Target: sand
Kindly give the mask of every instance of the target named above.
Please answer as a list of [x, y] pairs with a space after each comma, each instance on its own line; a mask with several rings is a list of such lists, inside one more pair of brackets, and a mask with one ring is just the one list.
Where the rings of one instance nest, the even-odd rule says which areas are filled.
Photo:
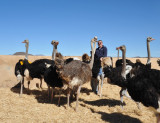
[[[0, 111], [0, 122], [3, 123], [13, 123], [11, 122], [18, 123], [27, 123], [31, 122], [36, 123], [38, 122], [49, 123], [80, 123], [84, 122], [89, 123], [97, 122], [118, 123], [151, 123], [156, 122], [156, 118], [151, 110], [145, 107], [141, 104], [138, 110], [136, 103], [128, 98], [124, 97], [125, 104], [124, 109], [121, 109], [120, 104], [120, 99], [119, 94], [120, 88], [117, 86], [108, 84], [106, 77], [103, 86], [103, 95], [101, 98], [93, 93], [91, 90], [90, 83], [86, 83], [82, 88], [80, 96], [79, 103], [78, 112], [75, 112], [75, 108], [76, 104], [74, 99], [71, 102], [71, 107], [67, 109], [67, 100], [66, 95], [62, 95], [61, 100], [61, 107], [57, 106], [58, 98], [57, 94], [54, 99], [51, 105], [49, 98], [48, 100], [47, 87], [44, 81], [43, 83], [43, 89], [38, 88], [35, 86], [41, 82], [37, 79], [34, 79], [31, 83], [30, 87], [30, 91], [24, 90], [24, 94], [20, 97], [19, 95], [20, 87], [18, 86], [18, 82], [14, 74], [14, 69], [16, 62], [20, 59], [25, 57], [23, 56], [0, 55]], [[160, 66], [156, 62], [158, 58], [151, 58], [152, 64], [152, 68], [160, 70]], [[37, 59], [44, 58], [52, 59], [48, 56], [29, 56], [29, 60], [32, 62]], [[139, 58], [144, 64], [148, 60], [145, 58]], [[135, 62], [136, 58], [127, 58], [134, 62]], [[113, 57], [114, 64], [117, 59]], [[27, 87], [27, 84], [25, 80], [25, 87]]]

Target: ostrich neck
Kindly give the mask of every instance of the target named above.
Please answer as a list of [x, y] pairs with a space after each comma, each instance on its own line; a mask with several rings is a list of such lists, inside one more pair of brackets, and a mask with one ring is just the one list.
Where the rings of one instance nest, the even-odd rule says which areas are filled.
[[119, 58], [119, 48], [118, 50], [118, 60]]
[[55, 47], [53, 44], [53, 49], [52, 56], [52, 60], [55, 60], [55, 55], [57, 52], [57, 44]]
[[28, 49], [29, 45], [27, 43], [26, 45], [26, 49], [25, 58], [28, 59]]
[[148, 40], [147, 42], [147, 47], [148, 57], [147, 64], [150, 63], [150, 56], [151, 58], [150, 53], [150, 45]]
[[126, 80], [126, 72], [125, 74], [126, 68], [126, 51], [122, 51], [122, 63], [123, 61], [121, 76], [122, 74], [122, 78], [123, 76]]
[[92, 51], [91, 60], [89, 64], [90, 68], [92, 69], [93, 68], [94, 56], [96, 48], [96, 42], [94, 42], [94, 49], [93, 46], [93, 42], [91, 40], [91, 49]]

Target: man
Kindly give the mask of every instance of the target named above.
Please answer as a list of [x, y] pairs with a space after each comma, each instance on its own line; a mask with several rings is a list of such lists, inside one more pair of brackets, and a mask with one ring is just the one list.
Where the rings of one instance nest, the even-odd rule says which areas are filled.
[[103, 44], [102, 40], [99, 40], [98, 43], [98, 48], [96, 50], [95, 54], [95, 58], [96, 60], [100, 59], [102, 62], [103, 57], [107, 57], [107, 49]]
[[[97, 79], [97, 75], [98, 76], [102, 77], [103, 75], [101, 64], [101, 62], [103, 58], [103, 57], [107, 57], [107, 47], [103, 45], [103, 44], [102, 40], [99, 40], [98, 43], [98, 47], [95, 52], [94, 59], [94, 63], [92, 71], [93, 75], [93, 78]], [[95, 81], [91, 81], [92, 92], [93, 90], [97, 95], [98, 91], [98, 84], [100, 84]]]

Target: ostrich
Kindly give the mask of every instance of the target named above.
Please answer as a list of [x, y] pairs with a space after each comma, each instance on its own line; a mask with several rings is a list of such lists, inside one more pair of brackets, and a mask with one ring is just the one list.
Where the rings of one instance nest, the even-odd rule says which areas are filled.
[[123, 63], [122, 67], [114, 68], [113, 70], [109, 70], [109, 68], [107, 72], [110, 74], [107, 74], [109, 79], [109, 83], [120, 86], [121, 87], [126, 87], [128, 91], [129, 94], [133, 100], [137, 102], [141, 102], [144, 106], [148, 107], [152, 107], [150, 109], [154, 111], [157, 115], [157, 122], [160, 122], [160, 71], [155, 69], [148, 69], [145, 64], [144, 66], [142, 63], [141, 67], [137, 66], [135, 67], [131, 70], [134, 75], [133, 77], [126, 79], [126, 75], [125, 71], [126, 65], [125, 54], [126, 50], [125, 46], [122, 46], [118, 48], [121, 50], [122, 50], [123, 56]]
[[[112, 57], [104, 57], [101, 62], [102, 70], [104, 71], [104, 68], [107, 67], [113, 68], [113, 61]], [[102, 75], [98, 75], [97, 77], [98, 83], [99, 81], [98, 88], [99, 92], [98, 92], [101, 98], [102, 94], [102, 90], [104, 77], [104, 73]]]
[[[61, 88], [59, 90], [59, 95], [58, 106], [60, 106], [60, 95], [63, 88], [64, 88], [62, 80], [59, 76], [57, 72], [56, 65], [55, 67], [55, 63], [53, 60], [54, 64], [51, 65], [45, 70], [44, 75], [44, 80], [47, 84], [49, 87], [49, 88], [52, 87], [51, 100], [51, 104], [53, 100], [53, 92], [55, 87]], [[63, 57], [61, 53], [56, 53], [55, 58], [55, 59], [59, 58], [57, 59], [62, 59], [63, 61]], [[64, 61], [65, 63], [63, 64], [67, 64], [75, 59], [71, 58], [69, 58]]]
[[125, 95], [130, 98], [126, 93], [126, 91], [127, 91], [125, 86], [122, 85], [122, 82], [125, 81], [126, 77], [126, 74], [129, 73], [129, 70], [125, 69], [127, 68], [126, 65], [126, 57], [125, 55], [126, 49], [124, 45], [117, 48], [118, 49], [122, 50], [122, 60], [123, 64], [122, 65], [115, 68], [108, 67], [104, 68], [105, 77], [107, 77], [109, 83], [117, 85], [123, 88], [121, 90], [120, 92], [121, 102], [122, 109], [123, 107], [123, 95]]
[[[42, 80], [44, 76], [44, 73], [47, 67], [53, 64], [54, 64], [53, 60], [45, 59], [41, 59], [37, 60], [32, 63], [29, 63], [27, 59], [23, 59], [25, 60], [20, 60], [16, 65], [15, 69], [15, 73], [20, 73], [17, 75], [21, 75], [24, 77], [21, 77], [21, 78], [25, 77], [28, 82], [28, 91], [29, 89], [30, 80], [35, 79], [33, 78], [37, 78], [40, 79], [41, 83], [40, 84], [41, 89], [42, 87]], [[59, 42], [54, 40], [53, 40], [51, 44], [52, 44], [54, 48], [57, 49], [57, 46]], [[20, 96], [23, 92], [23, 89], [22, 91], [23, 87], [24, 81], [22, 78], [21, 83], [21, 85]], [[28, 45], [26, 45], [26, 58], [28, 58]], [[54, 58], [52, 54], [52, 59]], [[55, 52], [51, 53], [54, 54], [54, 53]], [[55, 51], [57, 50], [53, 50]], [[24, 42], [25, 44], [25, 41]]]
[[[101, 98], [102, 94], [102, 89], [104, 77], [103, 73], [102, 75], [100, 75], [98, 74], [101, 66], [102, 64], [100, 60], [95, 60], [93, 66], [92, 70], [92, 74], [91, 85], [93, 90], [91, 91], [97, 90], [95, 89], [97, 86], [97, 82], [98, 84], [98, 90], [97, 88], [98, 92], [97, 95], [98, 93]], [[89, 58], [88, 54], [83, 54], [82, 59], [83, 62], [88, 63], [90, 62], [90, 56]]]
[[[77, 91], [76, 102], [76, 112], [78, 109], [78, 101], [81, 88], [81, 87], [84, 83], [92, 81], [91, 80], [92, 74], [92, 70], [94, 57], [92, 57], [91, 61], [88, 64], [78, 60], [74, 60], [68, 63], [69, 64], [64, 64], [64, 60], [58, 59], [55, 60], [56, 68], [59, 75], [63, 82], [63, 84], [67, 86], [67, 104], [69, 108], [69, 99], [71, 90], [75, 90]], [[96, 47], [97, 37], [94, 37], [91, 41], [92, 56], [95, 56], [94, 55]], [[94, 47], [93, 49], [93, 45], [94, 43]]]
[[[100, 98], [102, 95], [102, 89], [104, 77], [103, 73], [102, 75], [100, 75], [98, 74], [101, 66], [102, 64], [100, 60], [96, 61], [98, 60], [95, 60], [93, 65], [92, 72], [91, 86], [93, 90], [91, 91], [98, 90], [98, 93], [94, 92], [97, 94], [99, 94]], [[82, 59], [83, 62], [88, 63], [90, 62], [90, 56], [89, 58], [88, 54], [83, 54]], [[98, 84], [98, 89], [94, 89], [97, 87], [97, 82]]]
[[[127, 89], [124, 87], [122, 87], [120, 91], [121, 107], [123, 110], [123, 96], [127, 96], [125, 97], [129, 98], [131, 97], [127, 94]], [[128, 77], [129, 77], [129, 73], [132, 68], [132, 67], [134, 64], [134, 63], [127, 59], [125, 59], [126, 61], [126, 71], [125, 69], [127, 76]], [[115, 68], [122, 66], [123, 64], [123, 59], [119, 59], [119, 48], [116, 48], [117, 51], [118, 49], [118, 61], [117, 59], [115, 66], [117, 67]], [[138, 105], [138, 107], [139, 107], [139, 106]]]
[[133, 76], [127, 80], [122, 82], [122, 85], [126, 87], [128, 91], [129, 94], [133, 100], [137, 102], [141, 102], [144, 106], [148, 107], [152, 107], [150, 109], [154, 111], [157, 117], [157, 122], [160, 123], [160, 70], [154, 69], [148, 69], [148, 66], [143, 64], [140, 65], [142, 66], [136, 66], [136, 65], [132, 68], [131, 73], [131, 74], [135, 74], [130, 76]]
[[[48, 91], [50, 96], [50, 87], [52, 87], [51, 102], [52, 104], [53, 96], [53, 91], [55, 87], [59, 87], [59, 88], [63, 87], [62, 79], [59, 77], [57, 72], [56, 71], [55, 63], [53, 60], [53, 64], [45, 70], [44, 75], [44, 81], [47, 83], [48, 87]], [[63, 59], [63, 57], [61, 57], [61, 54], [57, 53], [55, 57], [55, 58], [59, 57], [59, 58]], [[58, 106], [59, 106], [60, 98], [59, 96]]]
[[[98, 94], [101, 98], [102, 97], [102, 93], [103, 83], [104, 77], [104, 73], [101, 75], [98, 74], [101, 66], [103, 71], [104, 71], [104, 69], [109, 67], [113, 68], [113, 61], [112, 57], [103, 57], [102, 61], [98, 60], [95, 60], [93, 65], [92, 72], [92, 79], [91, 86], [94, 88], [98, 87], [97, 91], [98, 89]], [[98, 86], [96, 86], [96, 83], [98, 83]]]
[[151, 68], [151, 60], [150, 47], [150, 42], [154, 40], [156, 40], [151, 37], [147, 37], [147, 49], [148, 57], [146, 65], [146, 67], [147, 65], [150, 70]]
[[[24, 69], [22, 65], [23, 65], [23, 59], [21, 59], [16, 63], [15, 68], [15, 76], [16, 76], [18, 81], [20, 81], [21, 85], [20, 96], [23, 92], [24, 80]], [[26, 50], [25, 57], [26, 61], [28, 58], [28, 53], [29, 41], [27, 40], [25, 40], [21, 43], [25, 43]]]
[[[129, 60], [127, 58], [126, 60], [126, 72], [127, 78], [132, 77], [130, 76], [131, 74], [130, 73], [131, 69], [135, 66], [142, 66], [143, 65], [139, 59], [137, 59], [135, 64]], [[147, 61], [146, 66], [148, 69], [151, 69], [151, 63], [150, 56], [151, 58], [150, 51], [150, 42], [154, 40], [156, 40], [151, 37], [147, 37], [147, 51], [148, 57]], [[122, 109], [123, 107], [123, 96], [125, 96], [129, 98], [131, 97], [128, 95], [127, 94], [127, 90], [124, 86], [120, 91], [121, 105]], [[122, 63], [122, 59], [118, 59], [116, 62], [116, 67], [122, 66], [123, 62]], [[140, 108], [139, 103], [136, 104], [138, 104], [138, 108]], [[120, 50], [118, 49], [117, 49], [118, 51]], [[133, 77], [133, 74], [132, 75]]]

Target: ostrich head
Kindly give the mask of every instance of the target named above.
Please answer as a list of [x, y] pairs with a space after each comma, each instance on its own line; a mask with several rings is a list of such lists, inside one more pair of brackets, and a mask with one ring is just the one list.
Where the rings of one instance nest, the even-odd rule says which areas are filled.
[[147, 37], [147, 42], [152, 42], [150, 41], [156, 40], [151, 37]]
[[29, 40], [25, 40], [21, 43], [25, 43], [26, 51], [25, 55], [25, 59], [28, 59], [28, 50], [29, 44]]
[[29, 40], [25, 40], [21, 43], [25, 43], [25, 47], [28, 47], [29, 45]]
[[53, 40], [52, 39], [51, 43], [56, 49], [57, 47], [57, 46], [59, 43], [59, 41]]
[[82, 61], [86, 63], [89, 63], [90, 61], [90, 56], [89, 58], [88, 53], [87, 55], [86, 53], [82, 55]]
[[119, 48], [122, 52], [126, 52], [126, 48], [125, 45], [122, 45], [122, 46], [115, 48], [118, 50]]

